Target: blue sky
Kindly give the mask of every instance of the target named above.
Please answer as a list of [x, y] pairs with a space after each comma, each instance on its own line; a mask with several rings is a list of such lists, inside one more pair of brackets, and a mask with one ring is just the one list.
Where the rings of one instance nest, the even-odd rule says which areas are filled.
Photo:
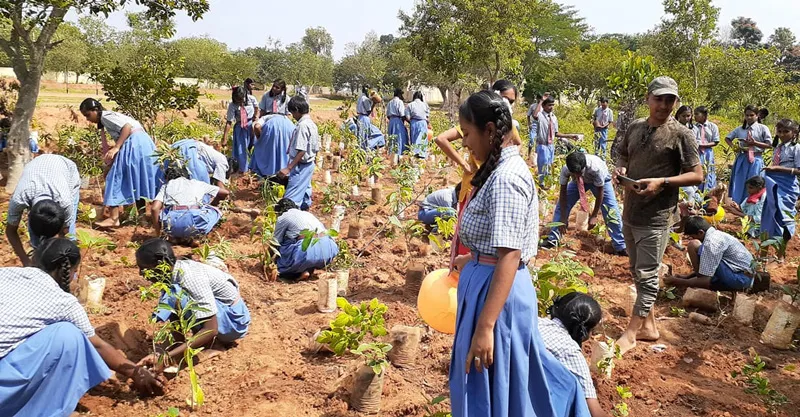
[[[414, 0], [298, 0], [287, 2], [256, 0], [211, 0], [211, 9], [201, 21], [193, 22], [183, 14], [177, 18], [177, 37], [208, 36], [226, 43], [232, 49], [263, 45], [268, 37], [280, 39], [284, 44], [298, 41], [308, 26], [323, 26], [331, 33], [335, 41], [334, 55], [338, 60], [344, 53], [345, 45], [350, 42], [360, 42], [370, 30], [379, 34], [396, 33], [400, 23], [397, 17], [399, 9], [412, 10]], [[629, 33], [643, 32], [653, 27], [663, 15], [661, 0], [561, 0], [562, 4], [574, 5], [596, 33], [620, 32]], [[741, 15], [753, 18], [764, 33], [766, 38], [778, 27], [785, 26], [793, 29], [800, 39], [800, 0], [715, 0], [714, 4], [721, 9], [720, 24], [722, 28], [728, 27], [731, 20]], [[125, 28], [125, 18], [120, 12], [110, 16], [109, 23], [121, 28]]]

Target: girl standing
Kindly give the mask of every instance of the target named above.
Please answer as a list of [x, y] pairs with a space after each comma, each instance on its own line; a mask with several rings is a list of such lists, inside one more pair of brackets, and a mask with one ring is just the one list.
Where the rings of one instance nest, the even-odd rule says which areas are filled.
[[286, 107], [288, 103], [287, 93], [287, 89], [285, 81], [281, 79], [276, 79], [273, 84], [269, 92], [265, 93], [262, 97], [260, 104], [261, 114], [266, 115], [274, 114], [287, 115], [288, 113]]
[[239, 173], [247, 172], [249, 168], [248, 153], [253, 141], [253, 122], [256, 115], [256, 108], [243, 86], [238, 86], [233, 89], [232, 96], [232, 100], [228, 107], [226, 119], [227, 121], [224, 128], [222, 140], [223, 146], [227, 144], [227, 138], [231, 126], [233, 123], [233, 143], [232, 154], [239, 164]]
[[[776, 125], [776, 138], [772, 164], [764, 168], [768, 181], [771, 180], [775, 184], [773, 192], [776, 210], [767, 211], [766, 204], [762, 213], [761, 230], [767, 232], [770, 237], [779, 236], [787, 240], [794, 235], [796, 226], [795, 222], [796, 206], [800, 192], [797, 175], [800, 175], [800, 146], [796, 143], [800, 129], [797, 123], [788, 119], [782, 119]], [[771, 200], [768, 195], [767, 200]]]
[[279, 177], [289, 179], [286, 187], [284, 197], [290, 199], [303, 210], [308, 210], [311, 204], [312, 188], [311, 182], [315, 166], [315, 159], [320, 147], [320, 139], [317, 126], [309, 115], [310, 110], [308, 102], [302, 96], [295, 96], [289, 101], [288, 109], [297, 123], [287, 150], [289, 163], [277, 173]]
[[[535, 254], [538, 237], [538, 200], [533, 179], [526, 163], [519, 153], [519, 145], [511, 140], [512, 121], [508, 107], [497, 93], [482, 91], [471, 96], [460, 108], [459, 121], [466, 145], [477, 159], [485, 161], [472, 180], [473, 191], [462, 214], [458, 232], [461, 240], [472, 252], [471, 261], [463, 258], [455, 265], [460, 272], [457, 295], [458, 310], [449, 380], [453, 416], [529, 417], [538, 416], [575, 415], [574, 391], [555, 389], [551, 392], [547, 381], [569, 373], [544, 347], [537, 329], [537, 309], [536, 294], [526, 264]], [[554, 410], [570, 409], [574, 412], [559, 414]], [[571, 374], [565, 381], [575, 381]]]
[[92, 98], [87, 98], [80, 104], [80, 111], [87, 120], [96, 124], [101, 133], [104, 150], [108, 147], [106, 137], [107, 132], [115, 142], [114, 146], [109, 148], [104, 155], [105, 163], [112, 165], [106, 176], [104, 198], [104, 205], [109, 208], [109, 218], [95, 224], [95, 226], [105, 228], [120, 226], [119, 218], [121, 207], [136, 203], [139, 208], [143, 208], [146, 200], [152, 200], [157, 193], [156, 176], [157, 171], [154, 142], [144, 130], [139, 122], [126, 115], [111, 111], [106, 111], [98, 101]]
[[682, 105], [684, 106], [679, 107], [674, 116], [677, 121], [682, 125], [686, 127], [691, 130], [693, 130], [692, 117], [692, 108], [686, 105]]
[[708, 120], [708, 111], [706, 107], [700, 106], [695, 109], [694, 114], [695, 121], [694, 126], [694, 131], [697, 139], [700, 161], [703, 166], [705, 173], [705, 177], [704, 182], [700, 184], [699, 189], [702, 191], [710, 190], [716, 187], [716, 175], [715, 166], [714, 149], [720, 142], [719, 128], [716, 124]]
[[430, 109], [427, 103], [423, 102], [423, 96], [420, 91], [416, 91], [413, 96], [413, 100], [406, 108], [405, 114], [410, 123], [410, 145], [415, 156], [423, 159], [427, 157], [428, 147], [427, 133], [430, 125]]
[[394, 98], [386, 105], [386, 116], [389, 122], [388, 129], [388, 134], [390, 138], [394, 138], [397, 147], [396, 150], [397, 155], [401, 155], [405, 152], [406, 148], [409, 144], [409, 134], [404, 122], [408, 121], [405, 115], [406, 109], [403, 100], [404, 93], [400, 88], [394, 90]]
[[738, 152], [732, 169], [729, 192], [729, 196], [736, 202], [743, 201], [747, 196], [745, 183], [747, 179], [757, 175], [763, 176], [762, 172], [764, 165], [762, 155], [763, 150], [771, 147], [772, 137], [768, 128], [758, 122], [758, 109], [752, 105], [748, 105], [744, 110], [745, 118], [742, 126], [738, 127], [726, 137], [726, 143]]

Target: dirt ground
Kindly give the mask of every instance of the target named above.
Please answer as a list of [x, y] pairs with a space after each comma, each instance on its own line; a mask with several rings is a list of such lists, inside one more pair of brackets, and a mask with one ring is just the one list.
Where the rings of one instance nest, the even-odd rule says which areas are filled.
[[[336, 313], [320, 313], [316, 311], [317, 285], [315, 281], [292, 284], [266, 281], [257, 260], [247, 257], [258, 252], [249, 235], [254, 222], [246, 215], [230, 213], [211, 239], [223, 237], [231, 243], [237, 256], [227, 262], [253, 317], [249, 334], [233, 348], [196, 366], [206, 397], [206, 406], [190, 411], [185, 401], [191, 391], [185, 371], [169, 383], [166, 396], [140, 400], [126, 385], [113, 379], [90, 391], [80, 402], [79, 412], [85, 415], [117, 417], [159, 415], [171, 407], [179, 407], [183, 416], [295, 416], [340, 417], [360, 415], [348, 408], [347, 377], [358, 365], [361, 359], [309, 353], [307, 349], [311, 336], [334, 318]], [[800, 416], [800, 376], [797, 350], [779, 351], [762, 346], [758, 339], [781, 292], [775, 286], [759, 300], [752, 328], [740, 326], [729, 315], [733, 307], [728, 294], [723, 294], [722, 310], [713, 315], [715, 326], [695, 324], [685, 317], [670, 317], [670, 307], [680, 306], [680, 300], [659, 299], [656, 309], [663, 338], [655, 343], [642, 343], [617, 363], [611, 379], [595, 378], [600, 402], [608, 412], [620, 400], [615, 390], [618, 385], [628, 386], [634, 396], [626, 400], [632, 416], [765, 416], [767, 411], [759, 396], [745, 393], [743, 384], [730, 376], [750, 360], [748, 352], [752, 347], [772, 365], [765, 372], [772, 386], [792, 401], [773, 415]], [[351, 270], [349, 301], [356, 302], [377, 298], [388, 306], [386, 329], [396, 325], [421, 326], [426, 330], [415, 369], [389, 368], [384, 389], [381, 416], [426, 416], [429, 399], [448, 393], [447, 378], [452, 337], [427, 328], [416, 313], [416, 294], [404, 289], [407, 267], [420, 264], [430, 271], [447, 266], [447, 256], [415, 241], [408, 249], [403, 239], [371, 238], [387, 220], [389, 207], [373, 204], [361, 217], [367, 226], [362, 239], [347, 239], [352, 249], [363, 253], [359, 267]], [[133, 264], [136, 244], [154, 236], [151, 228], [129, 225], [106, 235], [118, 244], [116, 251], [91, 253], [84, 261], [82, 275], [106, 276], [105, 311], [90, 313], [90, 319], [100, 335], [136, 362], [148, 353], [154, 328], [147, 322], [155, 302], [141, 302], [138, 288], [146, 284]], [[627, 301], [627, 290], [632, 281], [627, 268], [627, 259], [605, 253], [594, 237], [569, 233], [566, 247], [576, 252], [579, 260], [594, 269], [595, 277], [583, 276], [604, 308], [603, 328], [595, 333], [617, 338], [627, 323], [622, 307]], [[796, 273], [800, 252], [796, 238], [790, 243], [786, 262], [769, 266], [774, 284], [797, 284]], [[258, 207], [260, 200], [257, 183], [238, 179], [235, 204], [241, 207]], [[689, 270], [685, 254], [670, 247], [664, 260], [680, 273]], [[101, 190], [94, 184], [80, 196], [83, 203], [102, 207]], [[18, 264], [5, 239], [0, 240], [0, 266]], [[415, 189], [420, 193], [427, 185], [442, 186], [442, 178], [434, 178], [429, 168]], [[314, 180], [317, 202], [322, 197], [322, 171], [315, 172]], [[316, 204], [311, 210], [328, 226], [331, 220]], [[541, 265], [555, 253], [541, 250], [535, 263]], [[8, 195], [0, 191], [0, 211], [7, 209]], [[393, 186], [388, 179], [381, 179], [385, 196]], [[56, 108], [52, 117], [59, 118], [68, 109]], [[662, 353], [651, 348], [654, 344], [667, 345]], [[346, 231], [352, 216], [346, 216], [341, 229]], [[50, 118], [47, 107], [36, 118]], [[406, 218], [417, 216], [414, 208], [408, 208]], [[456, 175], [451, 169], [448, 180], [454, 185]], [[190, 248], [179, 248], [179, 254], [190, 254]], [[584, 350], [588, 358], [591, 353], [587, 342]]]

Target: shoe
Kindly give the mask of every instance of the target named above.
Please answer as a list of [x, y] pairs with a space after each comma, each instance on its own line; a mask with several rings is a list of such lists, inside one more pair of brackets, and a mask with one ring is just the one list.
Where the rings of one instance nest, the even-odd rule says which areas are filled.
[[627, 249], [623, 249], [618, 251], [617, 252], [616, 250], [615, 255], [619, 256], [628, 257], [629, 255]]
[[556, 247], [557, 245], [557, 243], [553, 241], [549, 240], [543, 240], [539, 245], [540, 248], [545, 249], [552, 249]]

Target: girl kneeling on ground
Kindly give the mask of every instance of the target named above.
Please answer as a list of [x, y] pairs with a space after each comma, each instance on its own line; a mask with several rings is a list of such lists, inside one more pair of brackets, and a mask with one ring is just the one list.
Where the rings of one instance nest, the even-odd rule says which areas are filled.
[[[339, 251], [336, 242], [326, 234], [326, 228], [314, 215], [306, 211], [301, 211], [293, 201], [287, 198], [283, 198], [275, 205], [275, 210], [278, 217], [275, 228], [274, 237], [280, 245], [280, 256], [277, 261], [278, 272], [285, 278], [303, 280], [308, 279], [315, 269], [321, 269], [329, 265]], [[308, 230], [315, 235], [315, 242], [304, 250], [302, 248], [304, 238], [301, 233]]]
[[161, 187], [152, 204], [151, 213], [159, 233], [163, 232], [168, 237], [178, 239], [192, 239], [199, 236], [207, 235], [219, 221], [221, 217], [221, 211], [212, 205], [228, 197], [229, 191], [198, 180], [189, 179], [188, 170], [172, 162], [166, 169], [165, 174], [166, 184]]
[[129, 361], [113, 347], [96, 335], [85, 311], [76, 298], [69, 293], [69, 286], [81, 259], [80, 251], [73, 241], [62, 238], [46, 239], [37, 249], [33, 258], [37, 268], [0, 268], [0, 282], [14, 291], [0, 291], [0, 392], [0, 416], [68, 416], [72, 414], [80, 399], [88, 390], [109, 378], [111, 369], [133, 381], [133, 386], [141, 395], [163, 394], [163, 384], [147, 370]]
[[[136, 261], [141, 273], [147, 270], [155, 268], [163, 263], [170, 267], [171, 279], [170, 291], [162, 293], [158, 304], [166, 304], [177, 310], [178, 302], [184, 307], [193, 300], [199, 309], [193, 313], [199, 324], [193, 330], [198, 336], [191, 344], [191, 348], [209, 347], [217, 340], [224, 344], [229, 344], [244, 337], [247, 333], [250, 322], [250, 313], [239, 293], [238, 282], [230, 275], [212, 266], [190, 260], [176, 258], [171, 244], [161, 239], [151, 239], [144, 243], [136, 252]], [[181, 342], [166, 348], [172, 363], [179, 363], [188, 343]], [[169, 309], [159, 309], [154, 315], [159, 322], [178, 319]], [[163, 365], [156, 356], [152, 355], [142, 360], [139, 364]]]

